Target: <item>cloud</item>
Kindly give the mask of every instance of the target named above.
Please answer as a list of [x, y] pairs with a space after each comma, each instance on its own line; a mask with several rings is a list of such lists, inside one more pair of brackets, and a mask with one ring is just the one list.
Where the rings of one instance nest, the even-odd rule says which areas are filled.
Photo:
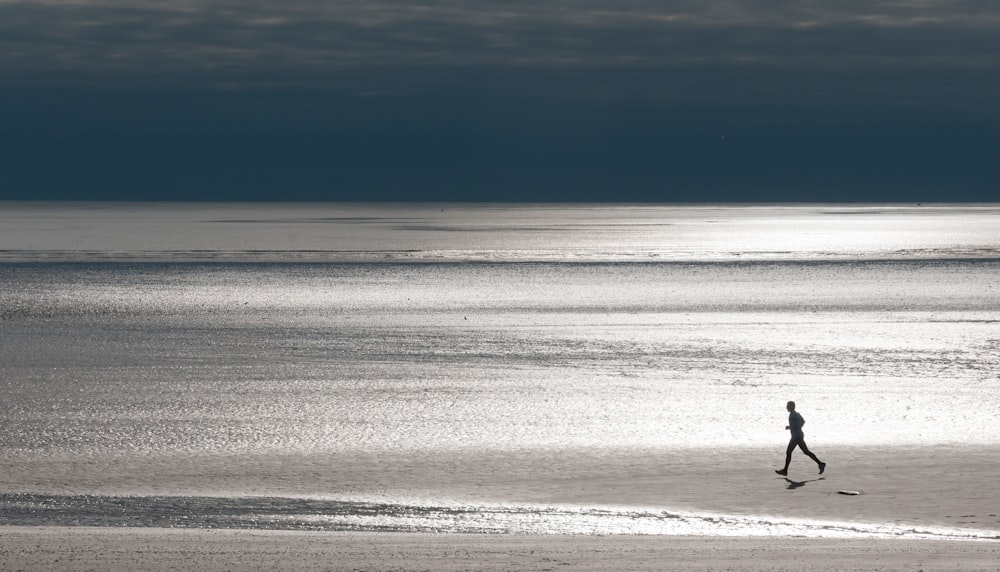
[[129, 0], [60, 0], [33, 2], [0, 0], [0, 85], [114, 88], [233, 89], [273, 88], [330, 91], [368, 97], [411, 95], [605, 100], [738, 106], [757, 105], [890, 105], [914, 108], [949, 107], [996, 111], [1000, 101], [1000, 43], [995, 40], [1000, 21], [1000, 5], [982, 0], [825, 1], [711, 0], [561, 0], [455, 1], [351, 0], [331, 2], [308, 0], [180, 0], [164, 2]]
[[431, 2], [368, 0], [337, 1], [189, 0], [158, 2], [128, 0], [57, 0], [44, 2], [0, 1], [0, 71], [8, 83], [36, 78], [163, 78], [214, 78], [227, 82], [322, 81], [322, 75], [346, 69], [496, 66], [545, 68], [670, 67], [714, 65], [812, 68], [891, 67], [994, 69], [1000, 64], [1000, 45], [994, 39], [1000, 19], [1000, 4], [976, 0], [915, 0], [890, 2], [803, 0], [780, 2], [760, 0], [719, 1], [583, 0], [478, 2], [450, 0]]

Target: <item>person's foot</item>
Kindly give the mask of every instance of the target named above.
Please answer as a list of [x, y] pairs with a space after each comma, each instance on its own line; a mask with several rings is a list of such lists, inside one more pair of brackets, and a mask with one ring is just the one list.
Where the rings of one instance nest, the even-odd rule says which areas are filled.
[[787, 476], [787, 471], [786, 469], [782, 469], [780, 470], [775, 470], [776, 473], [783, 476]]
[[822, 462], [820, 462], [819, 465], [819, 473], [821, 476], [824, 472], [826, 467], [826, 463]]

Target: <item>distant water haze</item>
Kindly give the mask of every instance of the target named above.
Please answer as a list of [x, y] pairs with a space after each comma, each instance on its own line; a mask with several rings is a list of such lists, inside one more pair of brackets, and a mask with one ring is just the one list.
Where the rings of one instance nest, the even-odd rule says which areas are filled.
[[664, 205], [390, 204], [64, 203], [0, 202], [0, 259], [15, 260], [170, 260], [323, 261], [422, 260], [569, 261], [886, 259], [969, 257], [996, 257], [1000, 251], [999, 214], [997, 204], [925, 205]]

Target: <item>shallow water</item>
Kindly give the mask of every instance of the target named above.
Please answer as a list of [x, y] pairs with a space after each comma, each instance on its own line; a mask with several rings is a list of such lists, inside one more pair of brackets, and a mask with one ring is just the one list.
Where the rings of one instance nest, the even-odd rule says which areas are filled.
[[318, 499], [265, 497], [156, 497], [50, 496], [23, 494], [0, 494], [0, 525], [25, 526], [50, 526], [57, 524], [83, 526], [339, 531], [416, 532], [480, 534], [600, 534], [714, 536], [787, 536], [833, 538], [898, 538], [952, 540], [1000, 540], [1000, 536], [985, 530], [923, 526], [913, 527], [813, 520], [651, 510], [633, 507], [600, 507], [525, 505], [412, 505], [369, 503]]
[[[407, 472], [454, 454], [559, 456], [562, 477], [585, 473], [598, 454], [608, 466], [641, 450], [682, 455], [684, 451], [783, 447], [786, 400], [795, 398], [807, 420], [806, 435], [814, 445], [989, 446], [1000, 444], [1000, 266], [996, 206], [709, 208], [618, 207], [564, 208], [430, 206], [89, 206], [29, 204], [3, 210], [4, 264], [0, 264], [0, 447], [8, 459], [29, 459], [58, 481], [4, 469], [3, 490], [47, 494], [134, 494], [127, 484], [108, 491], [99, 468], [118, 464], [152, 467], [179, 458], [192, 483], [209, 483], [225, 458], [294, 455], [315, 458], [385, 457]], [[266, 495], [298, 479], [308, 491], [313, 463], [240, 488], [229, 475], [224, 498]], [[342, 502], [376, 499], [388, 506], [405, 506], [406, 490], [386, 491], [346, 482]], [[149, 469], [141, 489], [210, 496], [212, 487], [176, 486], [181, 477]], [[605, 507], [559, 508], [551, 526], [595, 533], [588, 521]], [[672, 518], [662, 521], [693, 534], [707, 517]], [[426, 499], [424, 518], [454, 519], [435, 499]], [[508, 514], [487, 509], [469, 530]], [[413, 530], [452, 526], [421, 521]], [[68, 508], [49, 520], [74, 520]], [[432, 489], [429, 483], [413, 482], [412, 491]], [[497, 507], [499, 499], [482, 498], [482, 506]], [[659, 523], [656, 511], [639, 520]]]

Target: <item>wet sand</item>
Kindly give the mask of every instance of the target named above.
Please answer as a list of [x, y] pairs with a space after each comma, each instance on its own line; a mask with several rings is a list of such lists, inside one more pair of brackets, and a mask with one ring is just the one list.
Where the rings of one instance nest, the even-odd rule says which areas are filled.
[[[0, 473], [3, 492], [65, 494], [309, 497], [380, 502], [413, 502], [434, 506], [451, 503], [470, 505], [521, 504], [642, 507], [651, 510], [681, 510], [708, 513], [882, 524], [905, 527], [941, 527], [986, 531], [988, 536], [1000, 536], [1000, 498], [994, 486], [1000, 479], [997, 448], [945, 447], [826, 448], [814, 443], [813, 448], [830, 465], [822, 479], [810, 459], [796, 452], [787, 480], [773, 472], [783, 459], [783, 450], [653, 451], [605, 454], [600, 451], [463, 453], [430, 456], [379, 454], [285, 455], [130, 457], [117, 460], [28, 456], [12, 459]], [[840, 490], [857, 490], [861, 496], [841, 496]]]
[[904, 570], [996, 570], [1000, 565], [1000, 542], [702, 537], [630, 536], [542, 536], [295, 532], [269, 531], [0, 527], [0, 570], [88, 571], [245, 570], [554, 570], [743, 570], [747, 571]]

